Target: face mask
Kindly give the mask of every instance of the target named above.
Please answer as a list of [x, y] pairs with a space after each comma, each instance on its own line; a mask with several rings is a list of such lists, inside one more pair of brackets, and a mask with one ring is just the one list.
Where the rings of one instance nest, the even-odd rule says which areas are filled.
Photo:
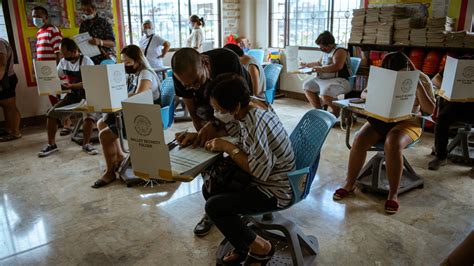
[[135, 73], [134, 66], [132, 65], [126, 65], [125, 68], [125, 72], [128, 74], [133, 74]]
[[84, 14], [80, 17], [84, 20], [90, 20], [94, 18], [95, 16], [96, 15], [92, 14], [89, 15]]
[[149, 36], [153, 34], [155, 32], [151, 29], [145, 29], [144, 32], [146, 36]]
[[222, 113], [216, 110], [214, 110], [214, 117], [222, 122], [226, 124], [234, 120], [234, 116], [230, 113]]
[[33, 18], [32, 21], [33, 19], [33, 24], [38, 28], [40, 28], [44, 26], [44, 22], [42, 18]]
[[77, 58], [73, 57], [65, 57], [63, 58], [67, 61], [73, 61]]
[[192, 29], [190, 30], [194, 29], [193, 24], [194, 23], [189, 23], [189, 29]]

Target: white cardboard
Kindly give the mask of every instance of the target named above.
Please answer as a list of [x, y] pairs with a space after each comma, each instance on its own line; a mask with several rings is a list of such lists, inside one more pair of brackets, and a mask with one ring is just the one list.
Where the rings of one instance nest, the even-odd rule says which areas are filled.
[[297, 71], [299, 67], [298, 51], [299, 47], [297, 46], [287, 46], [285, 49], [286, 68], [287, 72], [290, 72]]
[[418, 70], [412, 71], [395, 71], [375, 66], [371, 66], [370, 69], [367, 90], [368, 88], [368, 93], [365, 107], [368, 112], [387, 119], [393, 119], [408, 116], [411, 114], [416, 96], [416, 90], [420, 74]]
[[57, 71], [56, 61], [41, 61], [33, 60], [34, 69], [37, 85], [39, 95], [55, 95], [61, 93], [61, 83]]
[[161, 170], [171, 171], [171, 167], [168, 147], [165, 142], [161, 114], [161, 109], [159, 105], [153, 104], [153, 97], [150, 89], [129, 98], [122, 102], [125, 125], [127, 133], [128, 145], [130, 150], [132, 166], [135, 173], [142, 173], [142, 177], [146, 176], [149, 178], [158, 178], [159, 172]]
[[73, 39], [76, 43], [80, 50], [82, 54], [87, 56], [89, 57], [93, 57], [99, 55], [100, 53], [99, 47], [97, 45], [93, 45], [88, 42], [92, 39], [92, 38], [88, 32], [83, 32], [85, 33], [78, 34], [74, 36], [73, 35]]
[[121, 102], [128, 98], [126, 79], [126, 75], [123, 62], [122, 64], [113, 64], [88, 66], [81, 66], [81, 71], [83, 83], [83, 86], [85, 90], [88, 108], [94, 111], [111, 111], [119, 109], [122, 107]]
[[443, 96], [450, 100], [474, 100], [474, 60], [461, 60], [453, 58], [448, 56], [446, 61], [441, 88], [443, 92]]

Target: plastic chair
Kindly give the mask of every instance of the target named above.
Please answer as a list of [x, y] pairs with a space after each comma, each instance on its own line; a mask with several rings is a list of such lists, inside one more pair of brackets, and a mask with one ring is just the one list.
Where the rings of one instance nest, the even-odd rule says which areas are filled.
[[263, 64], [264, 56], [264, 50], [262, 49], [250, 49], [247, 54], [255, 58], [258, 64], [259, 63], [261, 65]]
[[112, 64], [115, 64], [116, 62], [111, 59], [106, 59], [102, 61], [101, 60], [100, 65]]
[[173, 78], [171, 77], [167, 77], [161, 84], [161, 110], [163, 125], [163, 129], [165, 129], [169, 128], [173, 124], [174, 118], [174, 100], [175, 94]]
[[166, 76], [167, 77], [172, 77], [173, 76], [173, 72], [170, 68], [168, 71], [167, 69]]
[[266, 87], [265, 96], [268, 103], [273, 104], [275, 96], [277, 84], [280, 73], [283, 66], [279, 64], [268, 64], [264, 69], [264, 71], [266, 79]]
[[[289, 208], [307, 197], [309, 193], [319, 165], [320, 153], [325, 140], [336, 120], [335, 116], [326, 111], [314, 109], [307, 112], [300, 121], [290, 136], [290, 138], [295, 155], [296, 163], [296, 169], [288, 174], [289, 179], [293, 194], [293, 200], [285, 209]], [[319, 251], [319, 246], [317, 238], [313, 236], [307, 236], [298, 228], [296, 224], [276, 212], [283, 210], [282, 208], [273, 212], [274, 218], [269, 221], [264, 219], [258, 220], [254, 216], [259, 216], [263, 213], [258, 213], [252, 214], [252, 217], [246, 217], [249, 221], [250, 226], [256, 230], [262, 232], [262, 235], [271, 240], [276, 240], [283, 244], [276, 246], [277, 251], [274, 259], [287, 262], [287, 264], [296, 265], [314, 265], [316, 256]], [[228, 240], [224, 239], [218, 248], [217, 257], [218, 262], [232, 247]], [[303, 248], [307, 251], [305, 256], [303, 256]]]
[[351, 62], [351, 68], [353, 76], [349, 77], [349, 81], [351, 90], [353, 89], [356, 79], [356, 75], [358, 70], [360, 66], [361, 60], [361, 58], [356, 57], [352, 57], [350, 58]]

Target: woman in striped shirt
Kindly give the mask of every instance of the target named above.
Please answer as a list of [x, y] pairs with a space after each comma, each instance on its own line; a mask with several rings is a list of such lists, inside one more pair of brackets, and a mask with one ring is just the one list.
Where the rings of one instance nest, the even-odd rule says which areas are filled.
[[259, 263], [263, 265], [270, 260], [275, 251], [270, 242], [259, 236], [241, 221], [241, 215], [263, 212], [268, 212], [288, 206], [292, 199], [291, 189], [287, 175], [295, 167], [295, 159], [292, 147], [287, 133], [275, 113], [259, 108], [251, 102], [247, 83], [239, 75], [229, 73], [220, 75], [214, 80], [210, 94], [210, 102], [214, 110], [214, 116], [226, 124], [229, 135], [239, 138], [237, 144], [218, 138], [209, 141], [205, 144], [205, 148], [211, 151], [226, 152], [243, 171], [251, 175], [250, 185], [239, 192], [232, 192], [209, 195], [208, 191], [202, 190], [206, 201], [206, 213], [235, 248], [235, 249], [222, 258], [224, 263], [241, 261], [247, 257], [246, 262], [251, 263]]

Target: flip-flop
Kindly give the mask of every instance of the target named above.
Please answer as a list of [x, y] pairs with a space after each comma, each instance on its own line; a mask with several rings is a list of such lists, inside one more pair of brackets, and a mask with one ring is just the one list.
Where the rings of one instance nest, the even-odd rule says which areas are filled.
[[271, 259], [275, 253], [275, 249], [273, 245], [272, 244], [271, 249], [268, 254], [263, 255], [257, 254], [250, 252], [248, 253], [243, 265], [249, 265], [257, 263], [260, 263], [260, 265], [266, 265]]
[[62, 128], [60, 131], [60, 136], [64, 136], [69, 135], [72, 131], [72, 129], [70, 128]]
[[21, 134], [17, 136], [10, 134], [6, 134], [8, 135], [5, 135], [1, 137], [0, 138], [0, 142], [5, 142], [14, 140], [19, 139], [23, 136]]
[[391, 200], [386, 200], [384, 207], [385, 211], [385, 213], [390, 214], [394, 214], [398, 212], [399, 208], [399, 203], [397, 201]]
[[[246, 258], [246, 252], [242, 252], [235, 249], [232, 249], [224, 255], [221, 259], [222, 264], [225, 265], [241, 265], [241, 264]], [[235, 259], [226, 261], [223, 259], [233, 253], [237, 255], [237, 256]]]
[[349, 191], [343, 188], [338, 188], [333, 195], [333, 199], [336, 200], [340, 200], [344, 198], [353, 193], [354, 193], [355, 188]]
[[115, 181], [115, 179], [114, 179], [111, 181], [107, 182], [101, 179], [97, 179], [99, 180], [96, 180], [94, 184], [90, 187], [95, 188], [99, 188], [107, 185]]

